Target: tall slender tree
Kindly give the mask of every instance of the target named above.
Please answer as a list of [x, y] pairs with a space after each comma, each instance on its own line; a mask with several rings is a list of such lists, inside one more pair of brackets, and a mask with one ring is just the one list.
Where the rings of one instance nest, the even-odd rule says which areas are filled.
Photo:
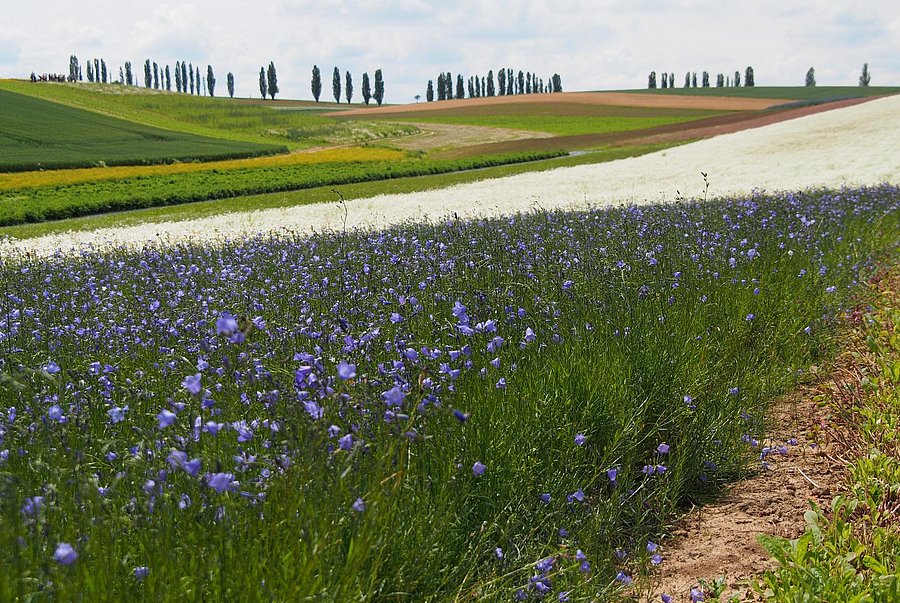
[[266, 77], [269, 97], [274, 101], [275, 95], [280, 92], [278, 85], [276, 67], [274, 66], [274, 62], [270, 61], [269, 65], [266, 72]]
[[334, 67], [333, 74], [333, 95], [335, 102], [340, 103], [341, 93], [341, 79], [340, 72], [338, 67]]
[[261, 66], [259, 74], [259, 88], [262, 99], [266, 99], [267, 93], [267, 80], [265, 68]]
[[234, 97], [234, 87], [235, 83], [234, 80], [234, 76], [232, 72], [229, 72], [226, 77], [226, 84], [230, 99]]
[[661, 88], [663, 89], [667, 89], [668, 87], [668, 73], [664, 71], [661, 75]]
[[311, 89], [313, 95], [316, 102], [319, 102], [319, 100], [322, 88], [321, 76], [319, 68], [315, 64], [312, 70]]
[[734, 86], [736, 87], [740, 87], [741, 83], [740, 76], [740, 72], [736, 70], [734, 73]]
[[806, 74], [805, 82], [805, 86], [810, 87], [816, 86], [815, 71], [813, 67], [810, 67]]
[[153, 61], [153, 89], [160, 89], [159, 72], [159, 67], [157, 63]]
[[210, 97], [213, 97], [216, 83], [216, 80], [214, 76], [213, 68], [209, 64], [207, 67], [207, 74], [206, 79], [208, 92]]
[[755, 87], [755, 82], [754, 71], [752, 66], [748, 66], [745, 71], [744, 82], [744, 87]]
[[130, 61], [125, 61], [125, 81], [126, 85], [131, 86], [134, 84], [134, 78], [133, 74], [132, 65]]
[[441, 101], [445, 100], [446, 96], [446, 90], [444, 81], [445, 77], [444, 73], [440, 73], [437, 79], [437, 100]]
[[657, 87], [657, 82], [656, 73], [655, 71], [651, 71], [648, 77], [648, 89], [656, 89]]
[[124, 75], [124, 71], [121, 65], [119, 68], [119, 78], [118, 83], [120, 84], [124, 84], [125, 79]]
[[91, 83], [95, 82], [94, 81], [93, 62], [88, 60], [87, 65], [87, 77], [89, 82]]
[[376, 101], [377, 105], [381, 106], [384, 100], [385, 87], [382, 70], [379, 67], [374, 73], [374, 84], [373, 97]]
[[176, 61], [175, 68], [175, 75], [176, 91], [181, 94], [182, 91], [182, 81], [181, 66], [180, 61]]
[[697, 74], [698, 73], [694, 72], [692, 74], [692, 87], [695, 88], [697, 87]]
[[724, 87], [725, 83], [725, 81], [724, 74], [720, 73], [717, 76], [716, 88], [717, 87]]
[[498, 92], [500, 96], [504, 96], [506, 93], [506, 72], [505, 68], [503, 68], [498, 70], [497, 74], [498, 88]]
[[426, 102], [434, 102], [434, 88], [433, 81], [429, 80], [427, 85], [426, 94]]
[[351, 104], [353, 93], [353, 86], [351, 72], [350, 74], [349, 70], [345, 72], [345, 80], [344, 93], [348, 104]]
[[703, 71], [702, 74], [702, 87], [706, 88], [710, 86], [709, 77], [709, 72], [707, 71]]
[[201, 77], [199, 67], [198, 65], [195, 69], [195, 85], [196, 95], [202, 95], [201, 86]]
[[868, 63], [864, 63], [861, 75], [859, 79], [859, 86], [864, 87], [869, 87], [871, 79], [871, 75], [868, 68]]
[[458, 74], [456, 84], [455, 98], [460, 99], [465, 98], [465, 85], [463, 77], [461, 74]]
[[370, 80], [367, 72], [364, 72], [362, 77], [361, 92], [365, 104], [368, 106], [371, 98], [371, 91]]
[[517, 94], [525, 94], [525, 77], [523, 71], [519, 70], [517, 77]]
[[165, 87], [167, 92], [171, 92], [171, 74], [169, 65], [166, 65], [164, 73], [165, 75]]
[[187, 93], [188, 80], [187, 75], [187, 67], [184, 61], [182, 61], [181, 64], [182, 78], [181, 76], [182, 84], [182, 92]]
[[101, 82], [105, 84], [108, 83], [108, 73], [106, 64], [104, 59], [100, 59], [100, 67], [101, 79], [100, 77]]
[[[195, 91], [195, 87], [194, 68], [192, 63], [188, 63], [188, 68], [190, 88], [190, 94], [194, 95]], [[196, 82], [196, 85], [199, 86], [199, 82]]]
[[152, 84], [152, 76], [151, 61], [146, 58], [144, 66], [144, 78], [145, 88], [150, 88]]
[[494, 75], [493, 70], [489, 70], [487, 77], [487, 89], [486, 94], [489, 98], [495, 96], [496, 91], [494, 79]]

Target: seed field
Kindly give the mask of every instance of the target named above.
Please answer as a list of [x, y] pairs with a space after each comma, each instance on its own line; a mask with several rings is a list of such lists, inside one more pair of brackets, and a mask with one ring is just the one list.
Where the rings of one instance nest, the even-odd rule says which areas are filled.
[[153, 163], [192, 160], [224, 159], [271, 154], [285, 151], [286, 147], [234, 141], [175, 132], [142, 125], [50, 102], [0, 89], [0, 171], [16, 171], [102, 165]]
[[390, 230], [242, 240], [215, 246], [189, 244], [54, 257], [6, 256], [0, 266], [0, 390], [4, 401], [0, 438], [0, 546], [6, 552], [0, 598], [199, 600], [503, 600], [546, 597], [574, 600], [634, 598], [633, 580], [667, 557], [660, 540], [678, 510], [716, 492], [761, 454], [768, 400], [795, 382], [799, 370], [826, 354], [833, 321], [877, 259], [896, 251], [900, 189], [884, 187], [750, 196], [697, 203], [527, 214], [483, 220], [401, 225]]

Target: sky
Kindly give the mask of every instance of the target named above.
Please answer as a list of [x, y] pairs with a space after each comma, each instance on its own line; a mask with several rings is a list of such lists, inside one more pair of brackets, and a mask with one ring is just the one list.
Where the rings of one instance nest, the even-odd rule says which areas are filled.
[[360, 102], [362, 73], [383, 70], [386, 103], [406, 103], [425, 93], [427, 81], [442, 72], [485, 75], [502, 67], [534, 72], [545, 79], [559, 72], [565, 91], [645, 88], [649, 71], [673, 72], [680, 87], [686, 71], [728, 75], [752, 65], [757, 85], [802, 85], [808, 68], [814, 67], [818, 85], [857, 85], [863, 63], [869, 63], [872, 85], [900, 85], [900, 5], [894, 0], [550, 0], [443, 0], [288, 0], [278, 1], [200, 0], [156, 3], [130, 0], [33, 1], [1, 0], [0, 21], [0, 77], [28, 77], [32, 71], [67, 73], [71, 53], [82, 61], [102, 57], [116, 77], [119, 66], [129, 59], [139, 75], [145, 58], [163, 65], [183, 60], [202, 68], [212, 64], [217, 81], [216, 95], [225, 96], [226, 73], [234, 72], [237, 96], [259, 96], [258, 77], [260, 67], [275, 62], [281, 98], [311, 99], [310, 80], [314, 63], [322, 70], [323, 99], [330, 99], [333, 67], [352, 72], [355, 102]]

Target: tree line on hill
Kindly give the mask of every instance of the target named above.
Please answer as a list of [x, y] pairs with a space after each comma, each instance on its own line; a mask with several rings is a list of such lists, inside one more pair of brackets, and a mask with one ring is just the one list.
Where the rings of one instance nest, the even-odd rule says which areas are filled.
[[[361, 91], [364, 103], [368, 105], [373, 98], [380, 107], [384, 98], [384, 82], [381, 68], [374, 71], [374, 90], [367, 71], [362, 74]], [[343, 78], [343, 87], [341, 73], [339, 68], [335, 65], [332, 76], [332, 93], [336, 103], [341, 103], [342, 91], [348, 105], [352, 102], [354, 90], [352, 75], [350, 71], [346, 71]], [[321, 72], [317, 65], [314, 65], [312, 70], [311, 89], [315, 101], [319, 102], [322, 90], [322, 83]]]
[[[173, 82], [177, 93], [215, 96], [216, 79], [212, 66], [207, 64], [205, 76], [201, 75], [200, 67], [184, 61], [175, 61], [174, 70], [168, 65], [160, 66], [157, 62], [146, 59], [143, 66], [143, 82], [145, 88], [172, 91]], [[76, 55], [70, 55], [68, 80], [69, 82], [87, 81], [93, 83], [117, 83], [130, 86], [140, 86], [140, 82], [130, 61], [125, 61], [124, 65], [119, 67], [118, 79], [113, 79], [104, 59], [93, 59], [86, 61], [83, 68]], [[234, 97], [234, 75], [229, 71], [226, 80], [229, 96]]]
[[[561, 76], [555, 73], [546, 81], [532, 72], [527, 73], [520, 70], [516, 73], [510, 68], [501, 68], [496, 75], [496, 86], [493, 70], [489, 70], [486, 76], [471, 75], [466, 81], [462, 74], [457, 74], [455, 82], [451, 72], [438, 74], [436, 90], [433, 79], [428, 81], [426, 89], [426, 102], [440, 101], [444, 100], [470, 98], [562, 92]], [[420, 95], [416, 95], [416, 100], [420, 100]]]
[[[719, 72], [716, 81], [716, 87], [741, 87], [741, 73], [737, 69], [731, 77]], [[677, 87], [674, 73], [669, 73], [663, 72], [659, 82], [660, 88], [664, 89]], [[698, 88], [697, 72], [686, 72], [682, 88]], [[748, 66], [745, 71], [744, 75], [743, 86], [748, 87], [755, 87], [755, 78], [752, 66]], [[651, 71], [648, 77], [648, 89], [656, 89], [658, 86], [657, 75], [656, 71]], [[708, 71], [703, 71], [701, 79], [701, 87], [707, 88], [710, 87], [710, 76]]]

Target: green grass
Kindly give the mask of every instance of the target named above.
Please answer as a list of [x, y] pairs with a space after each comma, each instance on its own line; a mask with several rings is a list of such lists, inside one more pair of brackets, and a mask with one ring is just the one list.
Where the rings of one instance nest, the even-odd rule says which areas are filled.
[[170, 131], [138, 124], [0, 89], [0, 171], [17, 171], [105, 165], [122, 165], [238, 158], [286, 151], [285, 147], [227, 140]]
[[[224, 213], [297, 206], [318, 203], [336, 202], [333, 185], [296, 191], [242, 196], [183, 204], [116, 212], [45, 222], [0, 227], [0, 235], [24, 239], [73, 231], [80, 231], [203, 218]], [[620, 147], [601, 149], [581, 155], [484, 168], [479, 170], [411, 177], [343, 185], [338, 188], [347, 201], [385, 194], [409, 193], [442, 188], [463, 183], [561, 167], [604, 162], [663, 150], [683, 143], [670, 143], [624, 148]]]
[[165, 92], [121, 85], [36, 83], [0, 79], [0, 89], [27, 95], [163, 129], [190, 134], [265, 144], [283, 144], [293, 149], [336, 144], [353, 144], [413, 133], [414, 127], [360, 120], [338, 120], [323, 116], [322, 112], [335, 110], [337, 105], [326, 103], [317, 104], [292, 101], [270, 101], [205, 97]]
[[417, 123], [430, 123], [456, 125], [481, 126], [549, 133], [559, 136], [565, 136], [587, 134], [601, 134], [632, 131], [685, 122], [711, 116], [710, 112], [697, 117], [602, 117], [551, 115], [508, 115], [500, 114], [489, 116], [434, 116], [430, 114], [423, 114], [412, 119]]
[[834, 499], [829, 510], [814, 507], [805, 514], [807, 529], [800, 538], [788, 541], [782, 538], [764, 537], [759, 540], [779, 563], [776, 569], [766, 572], [755, 588], [770, 601], [788, 603], [811, 601], [900, 601], [900, 435], [900, 291], [897, 266], [876, 285], [877, 291], [855, 330], [853, 355], [861, 372], [862, 383], [848, 385], [838, 390], [839, 394], [825, 400], [825, 407], [835, 419], [828, 427], [839, 436], [833, 440], [850, 447], [841, 454], [850, 456], [847, 489]]
[[622, 91], [626, 92], [667, 95], [716, 96], [783, 99], [790, 100], [823, 102], [841, 99], [858, 98], [888, 94], [895, 94], [900, 93], [900, 87], [892, 86], [888, 87], [878, 86], [861, 87], [857, 86], [816, 86], [810, 87], [802, 86], [780, 87], [763, 86], [753, 87], [725, 87], [719, 88], [714, 86], [707, 88], [684, 88], [680, 87], [664, 89], [639, 89]]

